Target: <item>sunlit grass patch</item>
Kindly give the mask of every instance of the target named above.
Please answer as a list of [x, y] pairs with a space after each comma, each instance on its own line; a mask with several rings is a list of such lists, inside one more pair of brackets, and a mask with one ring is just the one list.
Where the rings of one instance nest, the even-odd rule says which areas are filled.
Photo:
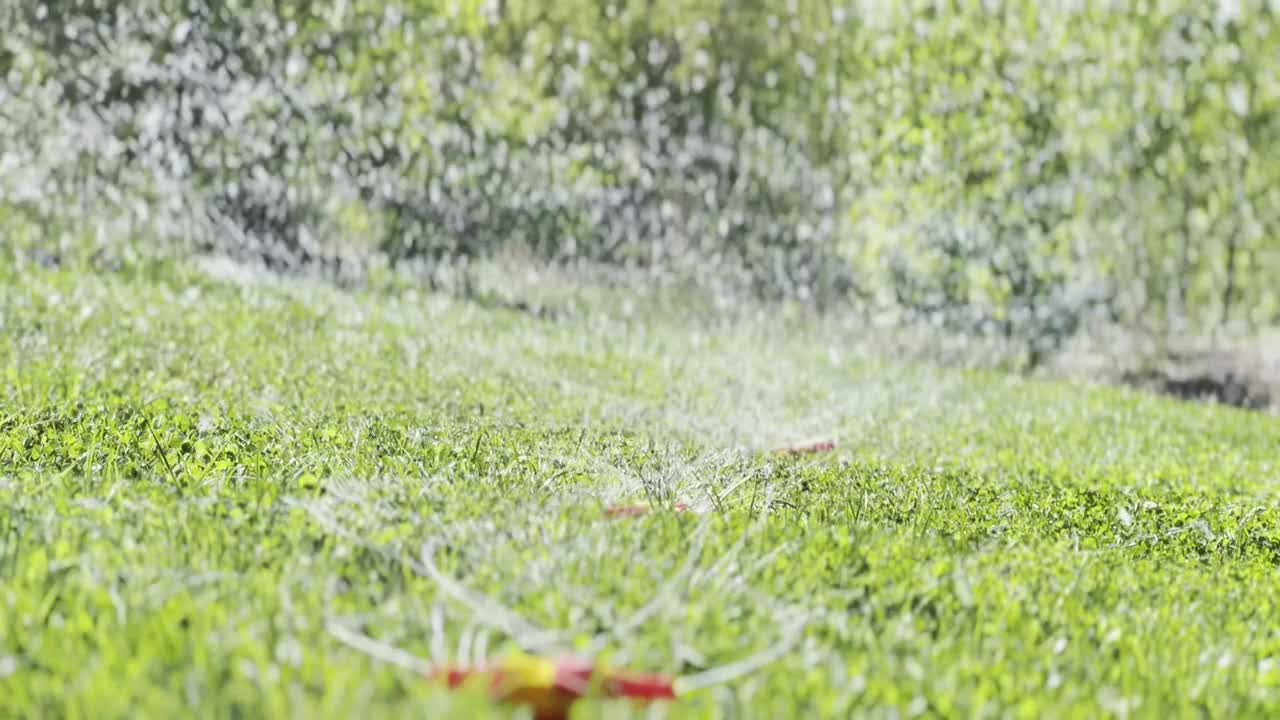
[[[1274, 418], [1219, 408], [1182, 405], [1136, 394], [891, 363], [848, 348], [840, 336], [792, 324], [780, 329], [610, 313], [547, 320], [420, 294], [197, 280], [176, 270], [150, 279], [52, 271], [7, 279], [0, 308], [9, 342], [0, 352], [0, 570], [0, 714], [20, 716], [510, 716], [478, 696], [450, 694], [346, 645], [329, 630], [336, 622], [425, 661], [470, 661], [514, 648], [605, 657], [615, 664], [715, 680], [717, 669], [763, 656], [759, 669], [701, 687], [655, 717], [797, 717], [933, 713], [951, 716], [1158, 714], [1267, 715], [1280, 706], [1280, 641], [1269, 626], [1280, 600]], [[605, 510], [626, 503], [696, 506], [702, 513], [653, 512], [619, 521]], [[835, 446], [819, 454], [777, 454], [778, 448], [828, 437]], [[642, 715], [622, 705], [594, 703], [582, 717]]]

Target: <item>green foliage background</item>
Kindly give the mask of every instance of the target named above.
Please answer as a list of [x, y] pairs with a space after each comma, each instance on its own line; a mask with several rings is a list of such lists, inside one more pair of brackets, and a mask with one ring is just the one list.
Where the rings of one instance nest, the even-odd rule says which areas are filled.
[[33, 244], [93, 233], [99, 246], [121, 237], [173, 240], [263, 257], [282, 267], [315, 260], [358, 264], [375, 255], [427, 271], [517, 248], [545, 261], [602, 264], [734, 285], [766, 298], [796, 297], [893, 321], [928, 320], [956, 330], [1019, 339], [1035, 361], [1096, 317], [1159, 332], [1272, 325], [1280, 314], [1280, 143], [1280, 31], [1275, 0], [1073, 2], [869, 2], [777, 0], [452, 0], [448, 2], [60, 1], [9, 8], [0, 56], [3, 232]]

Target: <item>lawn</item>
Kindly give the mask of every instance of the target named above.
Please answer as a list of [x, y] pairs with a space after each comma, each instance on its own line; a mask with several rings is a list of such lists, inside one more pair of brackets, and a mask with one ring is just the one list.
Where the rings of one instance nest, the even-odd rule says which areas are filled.
[[[73, 269], [0, 271], [0, 718], [299, 717], [513, 717], [474, 692], [451, 694], [342, 640], [355, 632], [428, 661], [497, 656], [512, 648], [603, 657], [634, 668], [689, 675], [694, 689], [677, 703], [645, 710], [608, 702], [585, 703], [575, 718], [1273, 716], [1280, 712], [1280, 424], [1272, 417], [1107, 389], [887, 362], [817, 323], [726, 320], [645, 304], [601, 303], [558, 317], [542, 317], [402, 288], [345, 290], [297, 281], [226, 282], [177, 266], [102, 275]], [[610, 520], [605, 507], [640, 501], [705, 510]], [[798, 458], [771, 452], [791, 442], [835, 438], [836, 451]]]

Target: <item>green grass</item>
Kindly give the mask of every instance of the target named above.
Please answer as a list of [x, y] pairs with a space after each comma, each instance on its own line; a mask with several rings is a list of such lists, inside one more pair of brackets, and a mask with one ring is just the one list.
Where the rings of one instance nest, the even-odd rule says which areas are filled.
[[[349, 292], [290, 283], [227, 284], [172, 267], [129, 275], [29, 271], [0, 277], [0, 697], [0, 717], [510, 717], [474, 695], [452, 696], [342, 643], [326, 628], [336, 622], [428, 660], [495, 655], [517, 645], [601, 655], [637, 668], [693, 674], [773, 651], [765, 667], [653, 711], [587, 704], [579, 717], [907, 717], [1274, 716], [1280, 708], [1280, 512], [1275, 418], [1106, 390], [877, 361], [852, 338], [813, 324], [713, 323], [685, 317], [675, 308], [609, 306], [551, 321], [402, 290]], [[605, 504], [646, 499], [709, 507], [707, 515], [656, 514], [620, 523], [602, 518]], [[795, 461], [768, 452], [790, 440], [836, 436], [838, 452]]]

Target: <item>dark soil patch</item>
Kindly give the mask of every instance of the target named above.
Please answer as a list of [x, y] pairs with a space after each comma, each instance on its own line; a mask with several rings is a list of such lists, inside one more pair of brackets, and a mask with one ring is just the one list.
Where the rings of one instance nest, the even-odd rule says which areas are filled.
[[1189, 401], [1207, 401], [1252, 410], [1268, 410], [1273, 403], [1271, 390], [1265, 380], [1234, 368], [1217, 366], [1205, 368], [1186, 367], [1165, 369], [1147, 369], [1123, 373], [1121, 381], [1125, 384]]

